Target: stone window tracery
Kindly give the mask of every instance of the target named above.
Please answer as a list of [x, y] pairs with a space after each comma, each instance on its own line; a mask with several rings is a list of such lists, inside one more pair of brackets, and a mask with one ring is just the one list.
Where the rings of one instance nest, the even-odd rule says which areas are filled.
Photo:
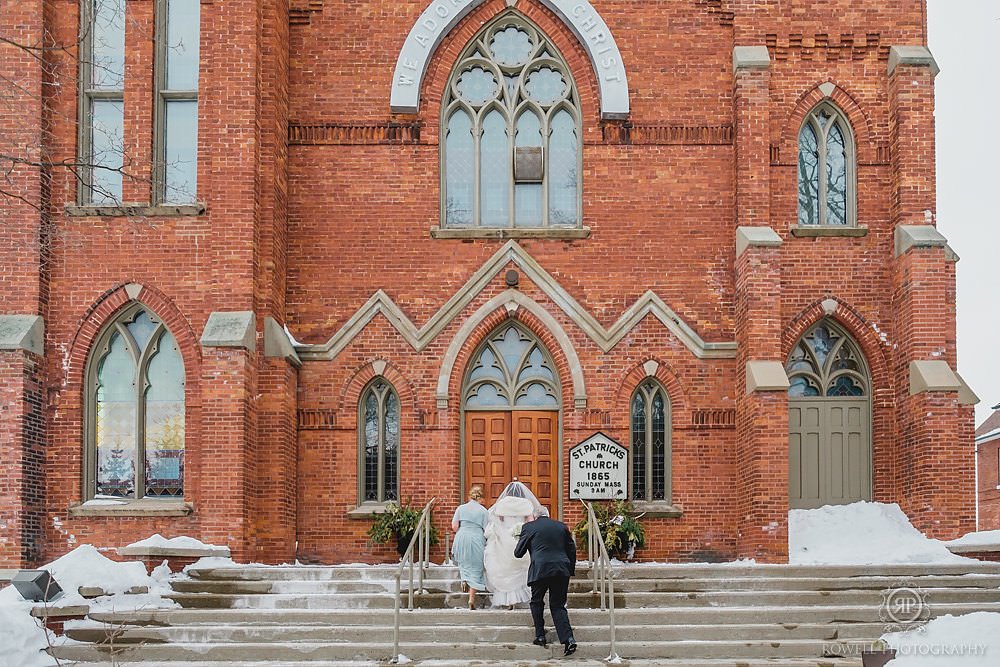
[[185, 378], [183, 361], [175, 338], [160, 320], [143, 306], [132, 306], [103, 331], [94, 348], [87, 372], [88, 382], [85, 398], [88, 425], [86, 498], [137, 499], [147, 497], [184, 497]]
[[795, 398], [818, 397], [862, 397], [868, 395], [868, 377], [862, 354], [852, 339], [827, 322], [822, 322], [803, 337], [793, 350], [786, 367], [790, 382], [789, 396]]
[[507, 13], [479, 32], [460, 57], [444, 95], [442, 175], [442, 225], [451, 228], [488, 228], [579, 227], [581, 223], [581, 132], [578, 94], [568, 66], [548, 39], [539, 30], [515, 13]]
[[809, 114], [799, 133], [798, 192], [798, 217], [800, 225], [841, 226], [852, 226], [856, 224], [855, 175], [855, 149], [850, 125], [842, 112], [829, 102], [824, 102]]
[[493, 334], [480, 352], [469, 374], [466, 390], [466, 407], [470, 409], [524, 409], [557, 410], [560, 405], [556, 374], [540, 343], [532, 336], [515, 325], [510, 324]]

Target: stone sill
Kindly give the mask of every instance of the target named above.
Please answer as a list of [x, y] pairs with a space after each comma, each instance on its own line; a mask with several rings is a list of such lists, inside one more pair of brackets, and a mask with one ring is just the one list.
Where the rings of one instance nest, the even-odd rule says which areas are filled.
[[199, 558], [212, 557], [231, 558], [231, 550], [227, 547], [186, 548], [168, 547], [154, 547], [146, 546], [132, 547], [120, 547], [116, 550], [120, 556], [140, 559], [147, 558], [191, 558], [195, 559]]
[[870, 228], [863, 226], [846, 226], [836, 225], [832, 226], [806, 225], [800, 225], [790, 227], [792, 236], [803, 238], [832, 237], [849, 237], [858, 238], [867, 236]]
[[561, 228], [557, 227], [543, 228], [518, 228], [514, 229], [496, 228], [448, 228], [433, 227], [430, 232], [431, 237], [435, 239], [495, 239], [499, 240], [516, 239], [575, 240], [589, 238], [592, 231], [588, 228]]
[[1000, 544], [978, 545], [972, 545], [954, 546], [946, 544], [947, 549], [954, 554], [958, 555], [970, 553], [1000, 553]]
[[193, 504], [183, 502], [148, 499], [141, 499], [112, 504], [108, 503], [95, 504], [91, 503], [78, 504], [69, 507], [68, 512], [71, 517], [104, 517], [125, 516], [148, 517], [181, 517], [190, 515], [194, 512]]
[[92, 205], [66, 205], [63, 210], [67, 216], [74, 217], [171, 217], [198, 216], [205, 213], [207, 206], [203, 203], [197, 203], [186, 205], [161, 205], [127, 204], [120, 206]]
[[636, 513], [641, 514], [648, 518], [681, 518], [683, 515], [683, 508], [666, 502], [652, 502], [634, 501], [633, 506]]
[[385, 513], [387, 503], [365, 503], [346, 513], [348, 518], [354, 520], [361, 520], [372, 519], [378, 515]]

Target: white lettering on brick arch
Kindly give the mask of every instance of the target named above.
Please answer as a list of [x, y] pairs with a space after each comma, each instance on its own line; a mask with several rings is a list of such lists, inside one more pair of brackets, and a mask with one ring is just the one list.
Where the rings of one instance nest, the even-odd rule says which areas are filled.
[[[599, 87], [602, 118], [627, 118], [629, 111], [629, 95], [624, 61], [608, 26], [588, 0], [541, 0], [544, 4], [558, 16], [571, 28], [585, 48], [597, 75]], [[420, 16], [409, 33], [398, 58], [392, 85], [390, 103], [392, 111], [399, 113], [417, 113], [419, 106], [421, 83], [432, 56], [440, 42], [457, 23], [486, 0], [434, 0]]]

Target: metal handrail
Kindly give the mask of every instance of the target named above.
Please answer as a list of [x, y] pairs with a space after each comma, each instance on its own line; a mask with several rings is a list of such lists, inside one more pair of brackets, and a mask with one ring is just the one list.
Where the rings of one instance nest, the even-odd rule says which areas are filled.
[[[419, 562], [418, 573], [418, 581], [419, 591], [423, 591], [424, 574], [429, 558], [431, 535], [431, 524], [430, 517], [432, 505], [436, 502], [436, 498], [432, 498], [425, 506], [421, 514], [407, 549], [402, 557], [395, 574], [394, 625], [393, 638], [394, 652], [391, 660], [393, 664], [397, 663], [400, 655], [399, 647], [401, 582], [404, 570], [409, 565], [408, 609], [413, 611], [414, 595], [414, 568]], [[415, 546], [419, 560], [415, 561], [413, 557]]]
[[608, 609], [609, 615], [610, 653], [606, 661], [615, 662], [620, 660], [616, 650], [615, 598], [613, 576], [611, 569], [611, 561], [593, 506], [585, 501], [581, 500], [587, 512], [588, 520], [588, 553], [590, 561], [593, 584], [592, 593], [599, 594], [601, 610]]

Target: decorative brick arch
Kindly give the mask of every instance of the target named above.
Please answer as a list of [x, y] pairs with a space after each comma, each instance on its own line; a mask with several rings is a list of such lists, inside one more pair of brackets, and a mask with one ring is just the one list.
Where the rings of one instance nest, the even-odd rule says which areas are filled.
[[372, 362], [366, 363], [355, 370], [343, 385], [340, 402], [345, 419], [342, 423], [348, 428], [357, 429], [359, 401], [363, 392], [375, 378], [382, 377], [392, 385], [398, 395], [401, 407], [406, 405], [408, 409], [400, 411], [400, 427], [404, 429], [416, 428], [417, 396], [412, 384], [395, 365], [384, 360], [379, 359]]
[[[641, 383], [651, 377], [657, 380], [668, 394], [674, 430], [677, 425], [690, 423], [689, 403], [686, 392], [673, 367], [666, 361], [657, 357], [651, 357], [646, 360], [633, 366], [619, 384], [611, 411], [613, 423], [630, 424], [630, 405], [632, 396]], [[645, 368], [650, 362], [655, 362], [658, 366], [651, 376]], [[631, 430], [628, 425], [625, 430]]]
[[199, 340], [188, 320], [164, 293], [153, 287], [136, 283], [122, 283], [103, 293], [87, 310], [80, 320], [70, 345], [63, 376], [66, 378], [65, 393], [58, 402], [68, 415], [65, 428], [79, 438], [80, 446], [73, 450], [74, 473], [83, 483], [85, 452], [87, 439], [84, 415], [87, 404], [84, 394], [88, 367], [94, 345], [109, 324], [113, 322], [124, 309], [138, 303], [155, 315], [164, 324], [176, 341], [184, 364], [185, 402], [185, 466], [184, 481], [185, 497], [201, 498], [201, 481], [199, 473], [202, 464], [201, 435], [201, 392], [200, 388], [202, 355]]
[[[588, 0], [522, 0], [515, 9], [537, 24], [556, 44], [573, 69], [575, 77], [581, 84], [584, 70], [588, 72], [596, 94], [595, 98], [604, 118], [626, 118], [629, 112], [629, 92], [624, 62], [611, 30]], [[422, 99], [425, 104], [435, 103], [430, 97], [421, 97], [430, 90], [427, 85], [430, 64], [444, 47], [452, 51], [443, 59], [453, 64], [459, 52], [484, 23], [509, 7], [507, 0], [433, 0], [417, 20], [401, 48], [392, 81], [390, 106], [397, 113], [417, 113]], [[566, 48], [571, 42], [587, 67], [579, 67]], [[569, 35], [569, 40], [554, 38], [557, 32]]]
[[439, 409], [448, 408], [450, 396], [458, 395], [466, 367], [472, 354], [493, 331], [503, 323], [513, 318], [520, 322], [539, 339], [552, 357], [560, 380], [564, 410], [586, 407], [587, 396], [581, 362], [569, 337], [556, 319], [535, 301], [520, 291], [511, 289], [504, 292], [491, 299], [466, 320], [453, 339], [444, 356], [437, 384], [437, 404]]
[[[801, 95], [791, 110], [784, 124], [780, 140], [781, 154], [790, 158], [798, 154], [798, 142], [799, 132], [808, 114], [818, 105], [824, 102], [830, 102], [842, 111], [851, 126], [858, 164], [873, 164], [884, 160], [875, 141], [876, 134], [871, 120], [855, 97], [843, 87], [832, 81], [828, 81], [816, 85]], [[831, 86], [832, 90], [828, 96], [823, 89]]]
[[[431, 144], [439, 142], [442, 100], [453, 69], [461, 54], [483, 26], [510, 9], [504, 0], [489, 0], [460, 21], [447, 35], [428, 63], [426, 74], [421, 85], [421, 117], [423, 121], [422, 137]], [[557, 48], [567, 64], [575, 82], [579, 97], [584, 137], [600, 131], [600, 94], [598, 82], [588, 56], [579, 41], [566, 24], [549, 10], [533, 0], [519, 2], [516, 11], [537, 26]]]

